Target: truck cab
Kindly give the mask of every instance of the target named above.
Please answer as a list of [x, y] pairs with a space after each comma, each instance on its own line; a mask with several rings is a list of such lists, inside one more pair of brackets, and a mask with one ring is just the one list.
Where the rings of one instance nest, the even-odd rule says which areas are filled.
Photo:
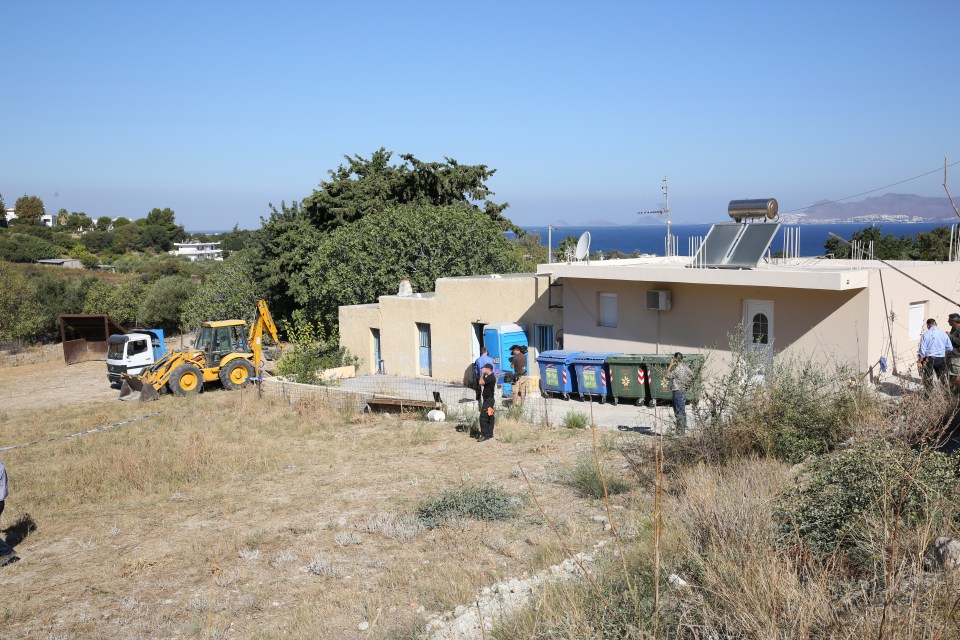
[[162, 329], [136, 329], [132, 333], [113, 335], [108, 338], [107, 367], [108, 379], [110, 383], [119, 385], [121, 381], [121, 374], [140, 375], [144, 369], [150, 366], [165, 354], [165, 348]]

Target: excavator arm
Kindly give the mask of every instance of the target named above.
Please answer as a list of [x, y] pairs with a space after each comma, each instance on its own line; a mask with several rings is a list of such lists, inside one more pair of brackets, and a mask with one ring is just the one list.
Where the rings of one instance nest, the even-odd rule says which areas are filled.
[[249, 338], [248, 342], [253, 355], [253, 362], [259, 374], [263, 359], [263, 347], [262, 340], [264, 332], [278, 345], [280, 344], [279, 338], [276, 326], [268, 307], [265, 301], [261, 299], [257, 303], [257, 310], [256, 317], [250, 328]]

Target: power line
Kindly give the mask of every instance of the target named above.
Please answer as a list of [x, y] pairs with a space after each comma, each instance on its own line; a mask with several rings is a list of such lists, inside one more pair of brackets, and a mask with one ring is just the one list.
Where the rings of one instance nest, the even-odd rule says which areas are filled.
[[[819, 202], [805, 207], [784, 211], [780, 213], [791, 213], [829, 204], [851, 199], [895, 186], [936, 173], [943, 169], [938, 168], [916, 176], [909, 178], [884, 186], [841, 198]], [[960, 161], [956, 161], [945, 166], [944, 168], [960, 164]]]

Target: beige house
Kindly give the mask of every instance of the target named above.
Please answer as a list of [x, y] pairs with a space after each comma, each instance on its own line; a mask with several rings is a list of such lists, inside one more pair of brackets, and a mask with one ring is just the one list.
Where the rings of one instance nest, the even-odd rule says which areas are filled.
[[461, 383], [472, 381], [472, 363], [479, 356], [483, 327], [490, 323], [515, 322], [525, 330], [530, 344], [529, 362], [534, 365], [536, 354], [541, 350], [554, 349], [562, 327], [562, 309], [550, 307], [559, 304], [559, 296], [550, 291], [550, 276], [541, 274], [496, 274], [483, 276], [441, 278], [437, 280], [434, 293], [400, 292], [406, 294], [381, 296], [377, 303], [339, 307], [340, 344], [362, 360], [357, 374], [387, 373], [393, 375], [430, 377], [442, 381]]
[[940, 328], [948, 332], [947, 315], [960, 309], [943, 298], [960, 299], [960, 262], [889, 262], [808, 258], [762, 263], [751, 269], [691, 268], [691, 258], [661, 257], [539, 265], [539, 272], [563, 283], [564, 349], [668, 354], [679, 351], [717, 350], [711, 366], [720, 365], [729, 353], [729, 333], [744, 330], [746, 343], [773, 353], [813, 358], [823, 363], [825, 376], [837, 365], [851, 364], [874, 380], [879, 374], [881, 356], [900, 374], [916, 373], [916, 355], [919, 337], [929, 316], [937, 319]]

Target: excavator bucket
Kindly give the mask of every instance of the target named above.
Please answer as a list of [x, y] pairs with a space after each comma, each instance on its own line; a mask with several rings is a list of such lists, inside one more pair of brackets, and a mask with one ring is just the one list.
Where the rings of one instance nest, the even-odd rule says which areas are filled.
[[139, 399], [141, 402], [158, 399], [159, 394], [155, 388], [150, 384], [145, 384], [140, 377], [124, 375], [119, 397], [123, 401], [133, 401]]

